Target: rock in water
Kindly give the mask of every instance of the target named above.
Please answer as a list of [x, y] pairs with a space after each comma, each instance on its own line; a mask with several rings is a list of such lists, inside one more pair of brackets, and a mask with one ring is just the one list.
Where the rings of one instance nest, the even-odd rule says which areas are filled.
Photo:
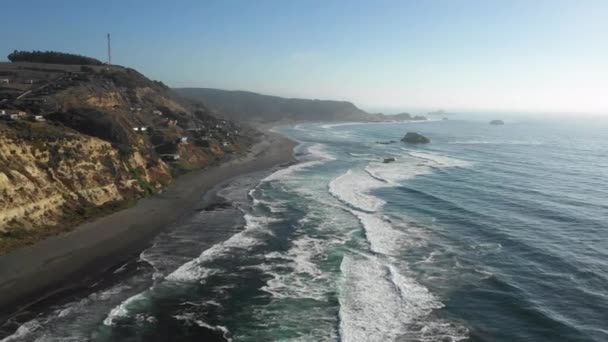
[[492, 120], [491, 122], [490, 120], [490, 125], [504, 125], [504, 121], [500, 120]]
[[400, 140], [407, 143], [416, 144], [421, 144], [430, 143], [430, 139], [416, 132], [407, 132], [405, 136]]
[[397, 161], [394, 159], [396, 158], [388, 157], [390, 158], [385, 158], [383, 161], [383, 163], [389, 163]]

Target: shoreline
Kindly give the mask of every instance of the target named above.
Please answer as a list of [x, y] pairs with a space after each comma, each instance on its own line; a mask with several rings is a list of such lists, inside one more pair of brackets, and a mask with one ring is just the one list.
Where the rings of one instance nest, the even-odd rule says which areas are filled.
[[60, 294], [80, 287], [111, 269], [133, 258], [149, 245], [153, 238], [173, 223], [181, 220], [200, 209], [201, 201], [205, 207], [211, 204], [217, 196], [215, 192], [234, 178], [254, 172], [266, 170], [295, 161], [293, 150], [297, 143], [277, 133], [265, 131], [263, 139], [251, 147], [250, 152], [242, 157], [233, 159], [207, 169], [195, 171], [179, 177], [161, 193], [141, 199], [135, 206], [108, 215], [83, 224], [66, 234], [58, 235], [0, 257], [0, 322], [4, 322], [13, 315], [26, 310], [30, 307]]

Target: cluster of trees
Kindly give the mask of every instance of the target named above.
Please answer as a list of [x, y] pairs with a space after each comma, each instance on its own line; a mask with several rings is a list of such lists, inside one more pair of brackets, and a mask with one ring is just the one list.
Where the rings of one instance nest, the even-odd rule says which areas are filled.
[[15, 50], [14, 52], [8, 55], [8, 59], [12, 62], [28, 62], [39, 63], [60, 64], [83, 65], [103, 65], [103, 63], [96, 59], [80, 55], [51, 51], [19, 51]]

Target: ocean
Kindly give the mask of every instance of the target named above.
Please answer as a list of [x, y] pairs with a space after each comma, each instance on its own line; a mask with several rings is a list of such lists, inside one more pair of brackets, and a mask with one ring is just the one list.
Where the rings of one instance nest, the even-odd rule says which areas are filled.
[[[26, 320], [17, 318], [2, 327], [13, 330], [3, 341], [454, 341], [608, 341], [608, 127], [605, 123], [509, 119], [504, 126], [490, 126], [487, 121], [452, 119], [446, 121], [362, 124], [303, 124], [275, 129], [300, 143], [294, 152], [301, 162], [282, 169], [240, 177], [218, 192], [224, 202], [193, 214], [156, 238], [154, 245], [89, 289], [53, 303]], [[433, 140], [429, 145], [409, 145], [398, 141], [408, 131], [420, 132]], [[394, 158], [395, 162], [383, 163], [384, 158]]]

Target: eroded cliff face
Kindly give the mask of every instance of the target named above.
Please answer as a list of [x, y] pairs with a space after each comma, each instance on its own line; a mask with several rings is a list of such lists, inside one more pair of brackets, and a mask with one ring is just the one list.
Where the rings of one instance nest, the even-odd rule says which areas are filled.
[[164, 162], [150, 163], [137, 152], [125, 158], [108, 142], [74, 132], [67, 133], [41, 124], [32, 124], [31, 130], [44, 130], [46, 137], [39, 136], [31, 137], [6, 129], [0, 131], [0, 232], [7, 234], [20, 230], [31, 231], [65, 224], [67, 218], [73, 219], [83, 213], [83, 208], [96, 207], [128, 200], [142, 196], [163, 186], [171, 180], [170, 170]]
[[[25, 111], [31, 117], [14, 120], [0, 117], [0, 254], [71, 228], [86, 220], [101, 216], [133, 204], [139, 198], [157, 191], [171, 182], [176, 175], [215, 164], [227, 155], [244, 151], [252, 141], [252, 131], [229, 121], [216, 118], [201, 104], [194, 104], [179, 98], [162, 83], [150, 80], [134, 70], [117, 66], [79, 69], [68, 66], [54, 65], [52, 70], [40, 65], [5, 65], [12, 73], [36, 80], [28, 93], [22, 97], [0, 91], [0, 103], [8, 109]], [[43, 121], [37, 121], [33, 115], [41, 116]]]

